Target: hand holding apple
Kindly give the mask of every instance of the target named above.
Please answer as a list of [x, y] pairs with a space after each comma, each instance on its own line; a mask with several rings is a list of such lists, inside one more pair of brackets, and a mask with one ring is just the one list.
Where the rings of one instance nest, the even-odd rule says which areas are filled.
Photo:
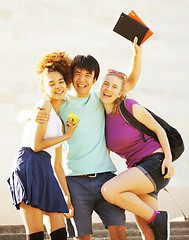
[[66, 140], [70, 139], [72, 136], [77, 127], [79, 122], [79, 118], [77, 114], [73, 112], [72, 112], [70, 113], [69, 113], [67, 117], [67, 121], [65, 125], [66, 129], [66, 131], [64, 135], [65, 135]]
[[67, 117], [68, 123], [71, 118], [72, 120], [73, 125], [74, 125], [78, 122], [79, 118], [77, 114], [73, 112], [69, 113]]

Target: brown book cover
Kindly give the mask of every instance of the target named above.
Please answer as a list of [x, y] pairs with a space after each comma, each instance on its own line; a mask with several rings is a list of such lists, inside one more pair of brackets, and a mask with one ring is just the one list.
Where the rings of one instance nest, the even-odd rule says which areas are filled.
[[124, 13], [121, 14], [113, 30], [114, 31], [122, 36], [127, 39], [133, 42], [134, 41], [134, 37], [137, 36], [138, 38], [138, 43], [136, 44], [140, 45], [145, 41], [153, 34], [152, 32], [144, 23], [133, 10], [127, 15]]

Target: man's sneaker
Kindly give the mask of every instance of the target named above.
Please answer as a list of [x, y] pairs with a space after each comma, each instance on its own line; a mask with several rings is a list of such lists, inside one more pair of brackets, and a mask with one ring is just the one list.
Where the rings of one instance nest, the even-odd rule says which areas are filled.
[[170, 227], [169, 214], [165, 211], [159, 211], [159, 213], [157, 213], [155, 218], [152, 224], [151, 222], [149, 225], [152, 229], [154, 233], [155, 236], [155, 240], [169, 240], [170, 234]]

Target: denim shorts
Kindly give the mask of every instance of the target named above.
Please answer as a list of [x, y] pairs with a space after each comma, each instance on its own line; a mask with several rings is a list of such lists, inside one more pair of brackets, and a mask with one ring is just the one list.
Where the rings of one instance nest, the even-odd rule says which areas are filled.
[[103, 184], [112, 178], [117, 175], [110, 172], [104, 173], [98, 173], [95, 177], [87, 176], [67, 176], [67, 182], [71, 197], [71, 199], [74, 209], [74, 217], [70, 220], [68, 219], [66, 224], [67, 224], [68, 233], [69, 237], [77, 237], [92, 234], [92, 214], [94, 210], [101, 219], [105, 227], [113, 225], [125, 225], [125, 210], [118, 207], [118, 206], [111, 204], [104, 199], [101, 193], [101, 188]]
[[148, 194], [157, 199], [157, 196], [160, 190], [166, 186], [169, 183], [170, 179], [168, 178], [164, 178], [164, 175], [166, 175], [166, 172], [163, 176], [161, 170], [162, 163], [164, 159], [164, 153], [160, 153], [156, 152], [158, 153], [154, 153], [144, 158], [139, 162], [134, 165], [133, 167], [136, 167], [142, 171], [146, 176], [151, 181], [155, 188], [154, 192], [148, 193]]

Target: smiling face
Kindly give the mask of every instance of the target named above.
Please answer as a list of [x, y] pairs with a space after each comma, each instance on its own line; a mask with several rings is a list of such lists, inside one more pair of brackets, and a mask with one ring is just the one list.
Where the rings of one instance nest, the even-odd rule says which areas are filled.
[[66, 90], [67, 90], [66, 84], [63, 77], [59, 72], [55, 71], [50, 72], [47, 70], [46, 70], [43, 72], [41, 86], [42, 90], [50, 100], [54, 99], [59, 100], [65, 99]]
[[96, 79], [94, 79], [94, 72], [93, 70], [91, 74], [88, 70], [76, 68], [74, 69], [73, 78], [73, 85], [77, 93], [77, 96], [83, 98], [88, 97], [90, 92], [91, 88], [96, 81]]
[[119, 76], [113, 75], [106, 75], [104, 79], [104, 81], [101, 87], [100, 94], [101, 102], [102, 100], [103, 104], [113, 104], [115, 100], [121, 96], [122, 91], [124, 82], [123, 81]]

